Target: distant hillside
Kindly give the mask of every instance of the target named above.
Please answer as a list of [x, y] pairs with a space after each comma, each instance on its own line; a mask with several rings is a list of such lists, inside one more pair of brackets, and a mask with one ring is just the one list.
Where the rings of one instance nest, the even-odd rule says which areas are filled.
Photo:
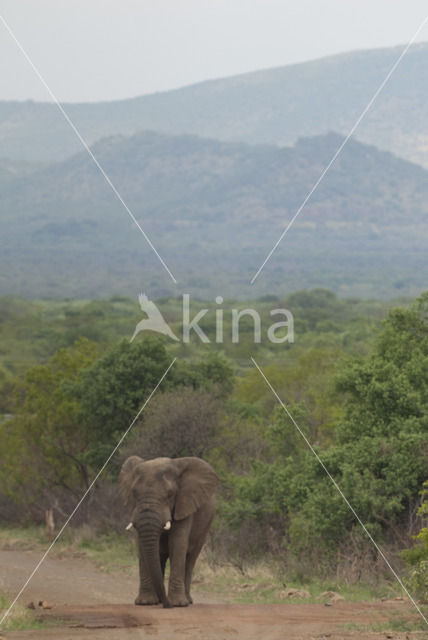
[[[300, 137], [324, 134], [333, 129], [346, 135], [400, 54], [402, 47], [391, 48], [348, 53], [313, 61], [206, 82], [176, 90], [121, 101], [90, 104], [65, 104], [65, 108], [89, 143], [113, 134], [132, 134], [145, 129], [175, 134], [189, 133], [229, 141], [291, 145]], [[410, 49], [358, 129], [356, 136], [359, 140], [393, 152], [409, 160], [428, 166], [428, 44], [417, 44]], [[29, 161], [51, 161], [69, 157], [80, 150], [80, 144], [54, 104], [27, 102], [0, 102], [0, 156]]]
[[24, 161], [12, 160], [8, 158], [0, 157], [0, 188], [4, 188], [8, 183], [13, 181], [18, 178], [21, 178], [32, 173], [42, 165], [34, 163], [29, 163]]
[[269, 292], [282, 294], [307, 287], [325, 286], [343, 295], [387, 297], [418, 294], [426, 285], [426, 244], [428, 236], [428, 172], [420, 167], [351, 140], [253, 287], [248, 286], [251, 278], [342, 139], [336, 134], [301, 140], [292, 148], [225, 143], [188, 136], [175, 137], [146, 132], [129, 138], [117, 137], [101, 140], [93, 150], [141, 224], [180, 282], [176, 288], [85, 152], [20, 179], [9, 179], [0, 202], [0, 294], [11, 293], [33, 297], [48, 296], [100, 297], [115, 294], [135, 296], [141, 289], [154, 296], [178, 294], [185, 290], [202, 297], [220, 294], [235, 297], [251, 297]]

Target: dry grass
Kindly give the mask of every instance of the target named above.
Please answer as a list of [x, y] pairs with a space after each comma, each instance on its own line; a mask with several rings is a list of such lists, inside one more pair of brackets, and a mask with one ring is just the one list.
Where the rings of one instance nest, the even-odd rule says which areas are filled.
[[[15, 604], [11, 611], [3, 622], [0, 628], [0, 632], [12, 631], [13, 630], [36, 629], [41, 628], [45, 625], [35, 618], [34, 612], [19, 604]], [[5, 595], [0, 594], [0, 620], [1, 620], [11, 604]]]
[[[304, 598], [303, 602], [319, 602], [319, 595], [325, 591], [339, 592], [347, 601], [355, 601], [379, 599], [383, 597], [390, 598], [401, 594], [398, 584], [391, 581], [379, 581], [376, 585], [363, 582], [351, 584], [335, 579], [313, 579], [302, 581], [295, 577], [295, 573], [288, 575], [283, 566], [273, 559], [257, 561], [244, 566], [230, 562], [220, 562], [215, 556], [210, 548], [205, 547], [196, 565], [194, 576], [195, 590], [220, 596], [225, 595], [230, 602], [260, 603], [297, 601], [286, 598], [283, 591], [290, 588], [303, 589], [310, 593], [310, 598]], [[130, 533], [98, 535], [88, 525], [76, 529], [67, 529], [52, 551], [52, 556], [63, 557], [86, 557], [95, 563], [102, 571], [125, 573], [138, 576], [138, 562], [134, 535]], [[0, 548], [21, 549], [45, 549], [49, 543], [43, 528], [9, 529], [0, 531]]]

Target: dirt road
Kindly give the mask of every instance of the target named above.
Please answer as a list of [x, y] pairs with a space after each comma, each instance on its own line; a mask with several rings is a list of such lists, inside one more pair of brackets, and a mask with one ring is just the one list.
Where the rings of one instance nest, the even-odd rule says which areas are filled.
[[[136, 579], [119, 574], [109, 574], [101, 571], [85, 558], [48, 557], [20, 598], [20, 603], [47, 601], [53, 608], [40, 611], [40, 615], [51, 622], [62, 621], [62, 626], [40, 630], [7, 632], [6, 638], [18, 640], [119, 640], [155, 637], [159, 640], [182, 638], [190, 640], [311, 640], [318, 639], [340, 640], [348, 639], [369, 640], [391, 638], [395, 640], [414, 640], [428, 637], [424, 632], [383, 632], [361, 631], [362, 626], [383, 624], [399, 619], [418, 619], [408, 602], [396, 601], [368, 603], [337, 603], [327, 607], [322, 604], [245, 605], [227, 603], [227, 594], [222, 598], [199, 593], [195, 587], [193, 594], [195, 604], [187, 608], [137, 607], [132, 604], [136, 589]], [[6, 591], [12, 597], [17, 593], [39, 560], [41, 553], [34, 551], [2, 550], [0, 554], [0, 591]]]

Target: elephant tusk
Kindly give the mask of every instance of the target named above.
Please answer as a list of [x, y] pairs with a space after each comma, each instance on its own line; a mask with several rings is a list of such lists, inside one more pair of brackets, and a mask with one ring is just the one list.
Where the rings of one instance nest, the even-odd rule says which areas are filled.
[[133, 524], [132, 520], [126, 527], [125, 529], [128, 531], [132, 529], [133, 525]]
[[163, 530], [170, 530], [171, 526], [171, 521], [167, 521], [163, 528], [165, 529]]

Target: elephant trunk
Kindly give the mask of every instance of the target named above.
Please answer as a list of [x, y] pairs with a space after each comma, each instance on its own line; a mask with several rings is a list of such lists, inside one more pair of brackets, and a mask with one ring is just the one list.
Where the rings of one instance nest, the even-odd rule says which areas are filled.
[[145, 526], [138, 529], [139, 547], [140, 558], [144, 558], [144, 564], [149, 575], [155, 592], [165, 608], [167, 608], [171, 606], [168, 600], [165, 589], [159, 554], [159, 542], [162, 526], [157, 518], [146, 518]]

